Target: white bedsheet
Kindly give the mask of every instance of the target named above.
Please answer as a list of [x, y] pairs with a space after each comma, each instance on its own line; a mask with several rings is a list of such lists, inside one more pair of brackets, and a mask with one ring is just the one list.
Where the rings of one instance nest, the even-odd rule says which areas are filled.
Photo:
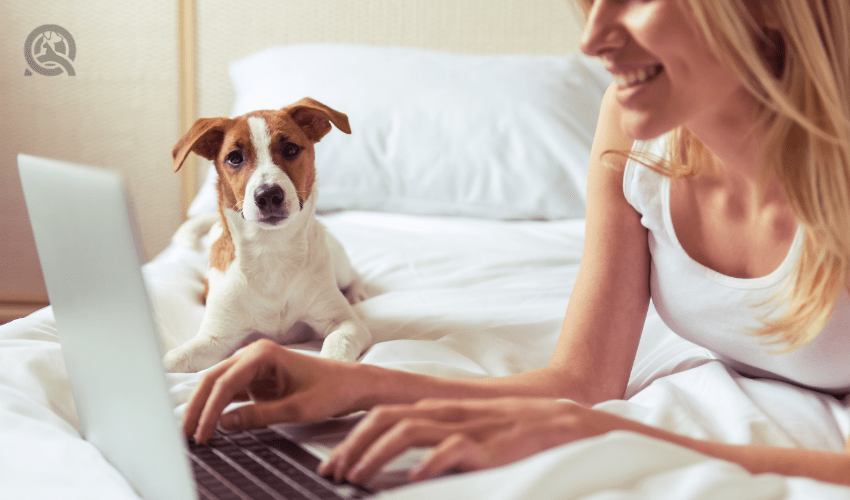
[[[581, 255], [584, 221], [520, 222], [409, 216], [361, 212], [344, 212], [323, 217], [328, 228], [340, 239], [369, 286], [370, 298], [357, 306], [378, 342], [364, 355], [363, 362], [448, 377], [500, 376], [544, 366], [553, 350]], [[850, 498], [850, 489], [800, 478], [749, 475], [741, 468], [667, 443], [626, 432], [616, 433], [565, 445], [499, 469], [448, 477], [383, 493], [386, 498], [411, 499], [457, 498], [518, 499], [536, 498], [805, 499]], [[651, 309], [625, 401], [605, 402], [598, 407], [656, 426], [699, 438], [840, 451], [850, 429], [849, 402], [774, 381], [747, 379], [729, 371], [703, 349], [674, 337]], [[130, 499], [138, 497], [120, 474], [91, 445], [81, 439], [50, 308], [0, 327], [0, 499]], [[165, 344], [179, 342], [194, 333], [204, 310], [200, 303], [202, 255], [173, 245], [144, 267]], [[168, 375], [177, 419], [198, 376], [194, 374]]]

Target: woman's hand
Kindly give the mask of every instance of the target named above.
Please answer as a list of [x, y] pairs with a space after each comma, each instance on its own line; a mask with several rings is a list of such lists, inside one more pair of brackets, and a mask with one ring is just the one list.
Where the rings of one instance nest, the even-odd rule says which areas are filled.
[[[565, 400], [523, 397], [502, 397], [485, 399], [423, 399], [417, 403], [377, 406], [359, 423], [318, 469], [322, 474], [361, 483], [366, 482], [390, 460], [410, 447], [433, 446], [433, 450], [411, 474], [413, 480], [430, 478], [451, 470], [471, 471], [507, 464], [554, 446], [619, 428], [637, 430], [639, 424]], [[394, 380], [403, 378], [404, 372], [389, 374], [377, 367], [335, 361], [297, 353], [268, 340], [259, 340], [207, 372], [188, 401], [183, 420], [183, 432], [202, 444], [211, 437], [218, 422], [225, 428], [233, 430], [259, 427], [274, 423], [313, 421], [369, 408], [376, 402], [401, 399], [396, 393], [419, 394], [412, 379]], [[255, 402], [222, 415], [225, 408], [233, 401], [249, 399]]]
[[[195, 438], [196, 442], [203, 443], [210, 438], [220, 417], [222, 426], [228, 429], [243, 429], [259, 427], [278, 422], [299, 422], [316, 420], [357, 410], [358, 397], [357, 388], [374, 385], [365, 379], [356, 383], [354, 371], [366, 372], [360, 366], [297, 353], [268, 340], [260, 340], [251, 344], [240, 353], [221, 363], [206, 373], [188, 401], [183, 420], [184, 433]], [[245, 400], [249, 398], [255, 402], [221, 416], [225, 406], [236, 400]]]
[[451, 470], [470, 471], [500, 466], [567, 442], [604, 433], [617, 428], [630, 428], [634, 423], [606, 413], [586, 408], [568, 401], [537, 398], [500, 398], [463, 400], [441, 399], [424, 400], [412, 405], [388, 405], [375, 407], [318, 468], [321, 474], [358, 483], [365, 483], [388, 462], [408, 448], [421, 446], [435, 447], [411, 473], [412, 481], [431, 478]]

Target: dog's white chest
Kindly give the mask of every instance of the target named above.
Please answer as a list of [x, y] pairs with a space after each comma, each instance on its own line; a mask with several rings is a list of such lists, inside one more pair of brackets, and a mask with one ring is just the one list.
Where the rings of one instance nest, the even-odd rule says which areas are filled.
[[211, 302], [215, 304], [228, 303], [232, 305], [228, 308], [232, 323], [240, 324], [238, 328], [243, 334], [258, 331], [268, 335], [284, 335], [304, 312], [308, 308], [305, 300], [309, 295], [309, 291], [303, 289], [307, 282], [302, 275], [291, 263], [274, 259], [267, 259], [264, 266], [244, 268], [237, 258], [224, 274], [214, 269], [210, 271], [210, 282]]

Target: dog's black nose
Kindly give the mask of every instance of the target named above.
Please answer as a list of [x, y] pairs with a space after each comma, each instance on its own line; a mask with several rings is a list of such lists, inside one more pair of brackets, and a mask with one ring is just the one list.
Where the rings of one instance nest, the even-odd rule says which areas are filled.
[[271, 212], [279, 210], [284, 200], [284, 193], [281, 187], [276, 184], [266, 184], [258, 187], [254, 193], [254, 199], [257, 206], [262, 212]]

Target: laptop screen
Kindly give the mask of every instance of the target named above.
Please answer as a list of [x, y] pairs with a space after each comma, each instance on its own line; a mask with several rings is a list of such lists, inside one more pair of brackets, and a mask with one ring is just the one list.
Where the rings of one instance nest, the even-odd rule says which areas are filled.
[[140, 269], [139, 244], [132, 212], [120, 175], [115, 172], [20, 154], [18, 160], [21, 181], [40, 260], [56, 322], [69, 379], [83, 436], [98, 448], [145, 498], [196, 498], [183, 443], [173, 411], [161, 362], [162, 354], [148, 297]]

